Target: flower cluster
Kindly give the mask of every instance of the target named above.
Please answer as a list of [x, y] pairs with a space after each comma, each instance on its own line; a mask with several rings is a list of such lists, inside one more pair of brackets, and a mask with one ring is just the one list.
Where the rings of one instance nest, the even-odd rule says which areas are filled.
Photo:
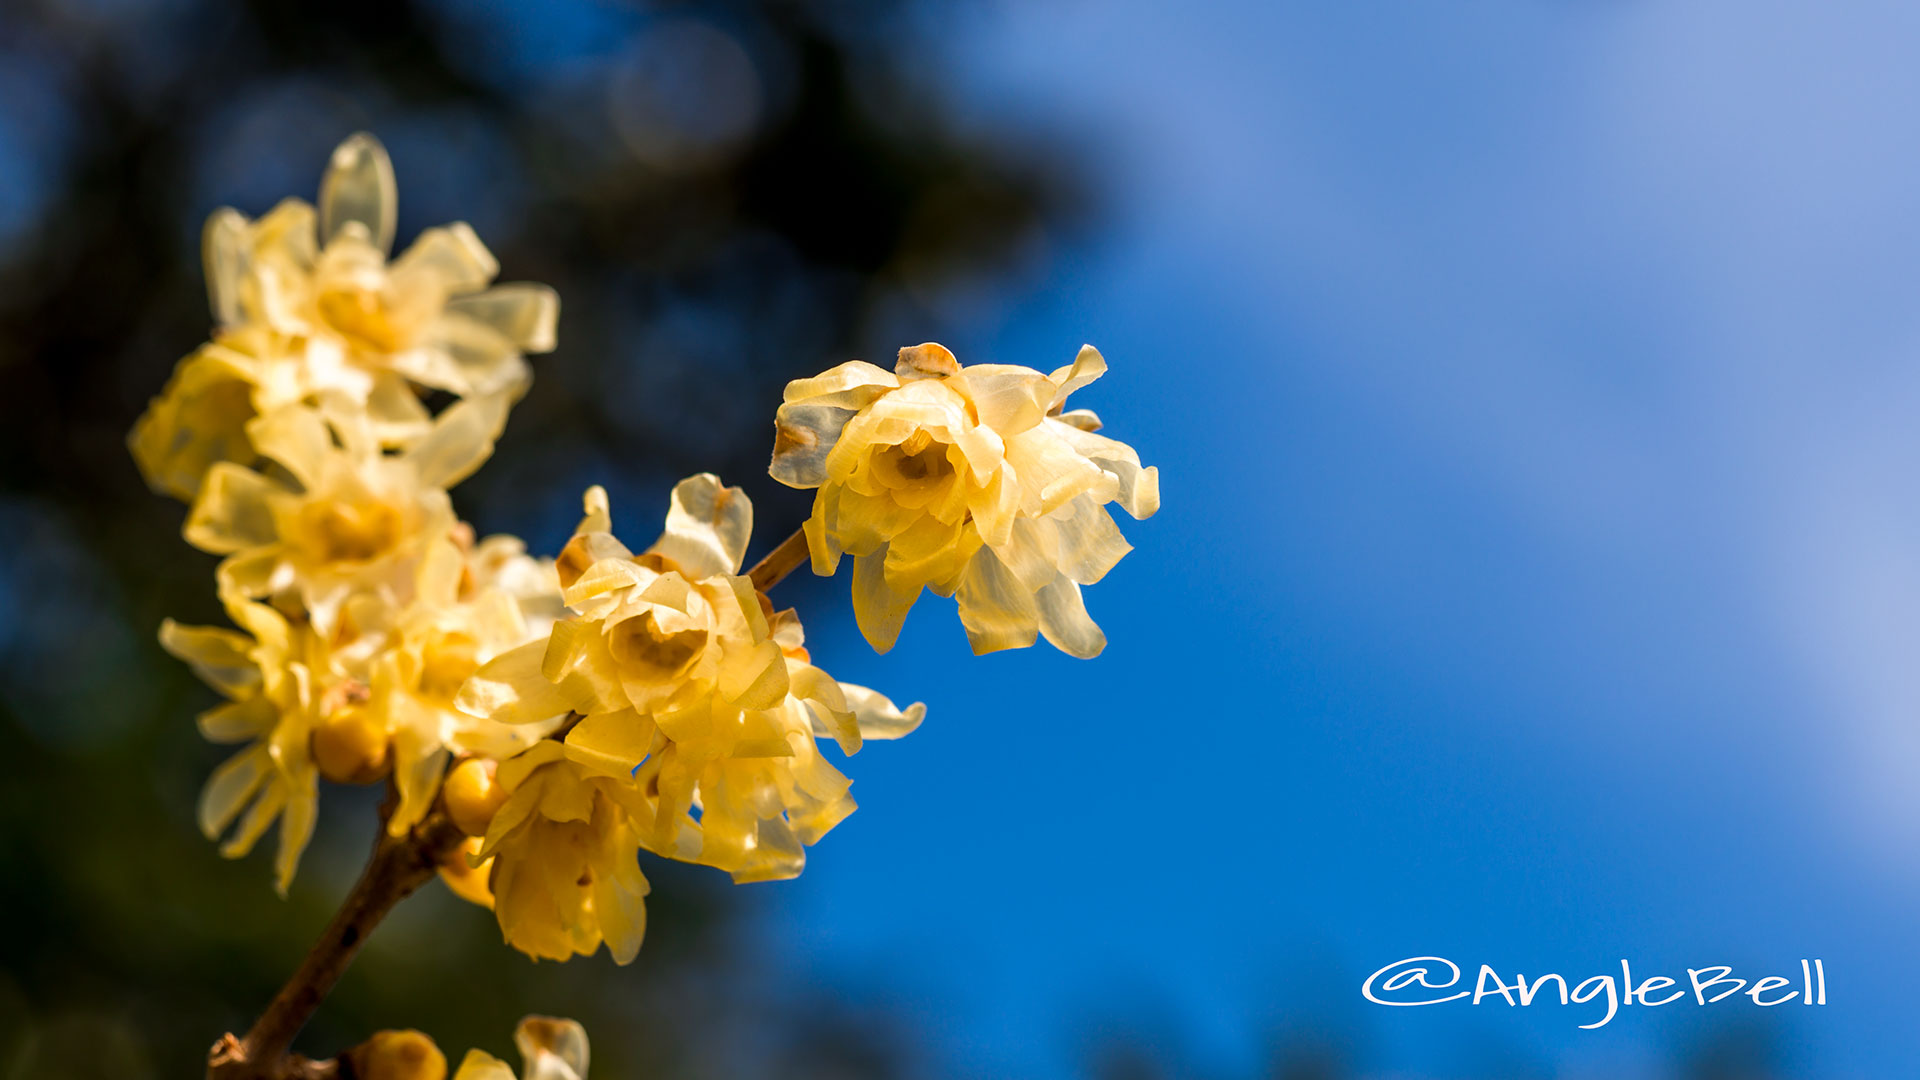
[[962, 365], [938, 343], [901, 349], [894, 373], [857, 360], [787, 386], [777, 417], [771, 475], [791, 487], [819, 489], [805, 530], [816, 573], [831, 575], [843, 554], [853, 556], [853, 603], [860, 628], [876, 651], [889, 651], [922, 589], [954, 598], [976, 654], [1031, 645], [1039, 634], [1070, 655], [1089, 658], [1102, 651], [1107, 640], [1086, 612], [1079, 587], [1099, 581], [1130, 549], [1104, 507], [1115, 500], [1136, 520], [1151, 516], [1159, 506], [1158, 473], [1125, 444], [1098, 434], [1101, 424], [1090, 410], [1062, 411], [1068, 395], [1105, 374], [1105, 360], [1087, 345], [1071, 364], [1048, 374], [1015, 365]]
[[[378, 142], [359, 134], [335, 150], [316, 207], [290, 199], [255, 222], [223, 210], [207, 224], [206, 261], [217, 325], [214, 339], [185, 359], [130, 435], [133, 454], [152, 486], [189, 502], [185, 540], [220, 558], [215, 589], [235, 629], [163, 625], [160, 641], [228, 700], [199, 718], [205, 738], [244, 747], [211, 775], [201, 797], [199, 823], [229, 857], [245, 854], [277, 821], [276, 885], [284, 894], [315, 824], [320, 782], [389, 784], [384, 826], [397, 841], [428, 843], [451, 890], [493, 910], [506, 941], [531, 956], [562, 960], [607, 949], [623, 965], [636, 957], [647, 922], [640, 852], [717, 868], [741, 883], [794, 877], [808, 849], [855, 809], [848, 778], [821, 752], [826, 739], [842, 754], [914, 731], [926, 710], [833, 678], [812, 663], [798, 617], [766, 597], [803, 540], [818, 574], [852, 555], [854, 610], [866, 639], [886, 652], [922, 589], [953, 596], [976, 652], [1025, 646], [1041, 635], [1073, 656], [1094, 657], [1106, 643], [1080, 599], [1128, 550], [1105, 506], [1116, 501], [1136, 519], [1158, 510], [1158, 473], [1065, 399], [1106, 370], [1092, 347], [1052, 374], [1007, 365], [962, 366], [938, 344], [902, 350], [894, 373], [856, 361], [790, 384], [778, 412], [772, 476], [818, 493], [804, 529], [753, 572], [742, 573], [754, 512], [743, 492], [701, 473], [673, 488], [661, 537], [638, 554], [615, 537], [605, 490], [587, 491], [584, 518], [555, 560], [535, 560], [514, 537], [479, 538], [456, 514], [448, 491], [486, 461], [529, 377], [523, 354], [553, 348], [558, 299], [542, 285], [494, 285], [495, 261], [464, 224], [429, 230], [390, 263], [395, 197], [392, 169]], [[528, 1058], [531, 1077], [584, 1075], [585, 1039], [555, 1028], [568, 1048]], [[413, 1033], [393, 1033], [392, 1053], [429, 1062]], [[506, 1066], [480, 1054], [459, 1075], [507, 1077]]]
[[606, 493], [597, 487], [585, 495], [585, 517], [556, 563], [569, 613], [547, 637], [501, 654], [480, 669], [461, 691], [460, 706], [498, 724], [551, 724], [555, 716], [573, 718], [564, 734], [505, 764], [496, 778], [507, 799], [491, 820], [479, 858], [492, 858], [496, 913], [508, 941], [534, 955], [562, 959], [607, 945], [619, 962], [632, 960], [644, 929], [642, 900], [648, 888], [635, 859], [640, 849], [726, 870], [739, 882], [792, 878], [804, 867], [804, 846], [815, 842], [854, 809], [847, 779], [818, 752], [815, 736], [832, 737], [845, 753], [856, 752], [865, 738], [895, 738], [917, 728], [925, 709], [917, 704], [903, 711], [872, 689], [837, 683], [809, 662], [794, 612], [777, 612], [740, 570], [753, 519], [747, 496], [704, 473], [675, 487], [662, 537], [638, 556], [612, 535]]

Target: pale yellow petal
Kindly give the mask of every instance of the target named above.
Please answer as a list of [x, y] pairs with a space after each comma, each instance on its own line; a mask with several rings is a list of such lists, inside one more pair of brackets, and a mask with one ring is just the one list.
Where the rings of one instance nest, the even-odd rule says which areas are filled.
[[471, 1049], [466, 1054], [453, 1077], [453, 1080], [517, 1080], [511, 1068], [504, 1062], [478, 1049]]
[[204, 551], [215, 554], [227, 554], [274, 543], [278, 538], [278, 530], [269, 500], [284, 489], [252, 470], [228, 463], [219, 463], [210, 470], [185, 524], [183, 534], [188, 543]]
[[815, 377], [790, 381], [783, 391], [783, 402], [808, 404], [858, 410], [888, 391], [900, 387], [899, 377], [873, 364], [857, 360], [843, 363]]
[[365, 132], [350, 136], [335, 149], [322, 180], [319, 198], [320, 233], [329, 242], [350, 223], [358, 223], [365, 231], [370, 242], [383, 253], [391, 248], [397, 217], [397, 187], [390, 159], [378, 139]]
[[282, 465], [309, 491], [321, 484], [327, 459], [337, 452], [326, 420], [314, 409], [296, 405], [278, 409], [257, 417], [247, 424], [247, 433], [258, 452]]
[[1090, 345], [1083, 345], [1073, 362], [1069, 365], [1055, 370], [1049, 378], [1056, 387], [1056, 393], [1048, 411], [1058, 411], [1072, 393], [1098, 379], [1107, 372], [1107, 365], [1099, 351]]
[[1085, 608], [1079, 585], [1063, 574], [1035, 594], [1040, 629], [1048, 641], [1067, 654], [1084, 659], [1096, 657], [1106, 646], [1105, 635], [1089, 616]]
[[447, 305], [447, 312], [471, 319], [490, 328], [524, 352], [541, 354], [555, 348], [559, 300], [557, 292], [548, 286], [531, 283], [510, 283], [495, 286], [478, 293], [454, 298]]
[[469, 714], [507, 724], [522, 724], [546, 721], [570, 711], [572, 703], [567, 694], [542, 674], [542, 663], [548, 644], [546, 640], [536, 640], [507, 651], [483, 664], [461, 688], [456, 698], [456, 707]]
[[255, 739], [270, 731], [281, 717], [280, 709], [267, 697], [260, 695], [243, 700], [231, 702], [200, 714], [196, 719], [196, 725], [202, 737], [213, 743], [236, 743]]
[[969, 565], [955, 594], [960, 617], [976, 656], [1005, 649], [1032, 646], [1038, 634], [1038, 614], [1032, 593], [995, 554], [991, 547], [981, 547]]
[[301, 857], [312, 836], [317, 816], [317, 780], [314, 770], [308, 769], [289, 779], [288, 799], [280, 819], [280, 832], [275, 858], [275, 888], [284, 898], [296, 872]]
[[862, 739], [888, 740], [901, 738], [917, 729], [924, 720], [926, 709], [924, 704], [915, 702], [902, 711], [886, 696], [872, 689], [854, 684], [840, 683], [839, 687], [855, 717]]
[[390, 272], [396, 289], [411, 287], [426, 287], [435, 289], [445, 296], [482, 290], [498, 272], [498, 263], [469, 225], [462, 221], [447, 226], [425, 229], [412, 245], [393, 262]]
[[521, 1080], [586, 1080], [590, 1061], [590, 1045], [585, 1029], [578, 1022], [568, 1019], [538, 1016], [528, 1016], [515, 1029], [514, 1040], [523, 1058], [526, 1074]]
[[509, 402], [499, 395], [463, 400], [450, 407], [437, 419], [429, 433], [404, 456], [418, 471], [420, 482], [429, 487], [450, 488], [471, 474], [492, 454], [494, 443], [505, 423]]
[[213, 317], [218, 326], [232, 326], [241, 323], [244, 317], [241, 305], [242, 275], [245, 268], [245, 248], [249, 230], [246, 218], [235, 209], [222, 207], [209, 216], [203, 229], [202, 248], [204, 270]]
[[884, 546], [873, 554], [855, 557], [852, 591], [856, 620], [863, 635], [876, 652], [884, 654], [893, 647], [920, 590], [916, 588], [910, 593], [897, 592], [888, 582], [884, 572], [887, 551]]
[[261, 681], [260, 671], [250, 654], [256, 643], [244, 634], [222, 628], [185, 626], [166, 618], [160, 628], [159, 641], [164, 649], [190, 666], [197, 676], [222, 695], [236, 700], [256, 691]]
[[681, 480], [672, 491], [664, 532], [650, 550], [674, 561], [688, 578], [696, 580], [739, 572], [752, 527], [752, 504], [739, 487], [724, 487], [714, 474], [703, 473]]
[[215, 770], [202, 790], [198, 803], [197, 818], [203, 834], [213, 840], [225, 830], [274, 769], [265, 742], [254, 745], [230, 758]]

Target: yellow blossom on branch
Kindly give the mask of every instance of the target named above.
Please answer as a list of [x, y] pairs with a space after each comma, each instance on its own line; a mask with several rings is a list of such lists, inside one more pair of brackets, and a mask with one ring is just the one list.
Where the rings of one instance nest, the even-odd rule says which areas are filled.
[[1089, 345], [1071, 364], [1048, 374], [1012, 365], [962, 365], [942, 346], [931, 343], [901, 350], [894, 373], [857, 360], [787, 386], [777, 417], [771, 476], [790, 487], [818, 489], [805, 531], [816, 574], [831, 575], [844, 553], [854, 559], [853, 598], [857, 622], [876, 651], [889, 651], [922, 589], [954, 597], [975, 653], [1032, 645], [1038, 634], [1072, 656], [1092, 657], [1104, 649], [1105, 637], [1086, 612], [1080, 589], [1101, 579], [1129, 549], [1104, 506], [1116, 501], [1136, 520], [1155, 513], [1159, 504], [1158, 474], [1124, 443], [1096, 434], [1100, 423], [1090, 411], [1063, 411], [1067, 396], [1105, 373], [1105, 360]]
[[191, 509], [183, 532], [188, 542], [205, 551], [228, 556], [218, 569], [222, 587], [250, 597], [274, 597], [306, 611], [319, 633], [331, 633], [342, 603], [356, 590], [391, 591], [430, 541], [447, 536], [457, 523], [445, 489], [471, 473], [489, 456], [508, 407], [505, 399], [494, 397], [461, 401], [437, 418], [426, 435], [401, 454], [385, 454], [362, 426], [297, 405], [255, 419], [247, 426], [253, 445], [285, 474], [270, 474], [229, 463], [214, 465]]
[[318, 770], [310, 747], [314, 729], [332, 713], [354, 709], [355, 687], [332, 666], [322, 642], [269, 607], [228, 596], [228, 614], [245, 631], [162, 623], [160, 643], [229, 701], [199, 716], [201, 735], [215, 743], [249, 743], [246, 748], [215, 770], [202, 791], [198, 812], [200, 826], [209, 839], [217, 839], [239, 818], [239, 825], [220, 850], [229, 859], [244, 856], [276, 818], [281, 824], [275, 865], [277, 889], [285, 895], [316, 818]]
[[590, 1058], [589, 1042], [583, 1027], [574, 1020], [529, 1015], [515, 1028], [514, 1039], [523, 1061], [523, 1069], [518, 1078], [504, 1062], [481, 1050], [469, 1050], [453, 1080], [586, 1080]]
[[[460, 707], [503, 723], [546, 723], [559, 714], [578, 717], [561, 744], [547, 743], [501, 767], [502, 781], [532, 755], [542, 760], [543, 793], [593, 786], [648, 851], [727, 870], [738, 882], [792, 877], [804, 867], [804, 850], [853, 809], [846, 779], [816, 751], [816, 734], [833, 736], [850, 753], [864, 738], [896, 738], [917, 726], [924, 711], [918, 704], [903, 712], [871, 689], [838, 684], [808, 662], [792, 612], [776, 614], [739, 570], [751, 527], [751, 505], [742, 493], [703, 473], [675, 487], [664, 536], [638, 556], [612, 535], [604, 490], [588, 491], [585, 518], [556, 563], [572, 618], [556, 623], [549, 639], [508, 651], [482, 667], [460, 692]], [[521, 914], [501, 883], [509, 860], [504, 846], [496, 854], [495, 907], [511, 939]], [[494, 851], [499, 816], [487, 842]]]
[[519, 396], [530, 379], [524, 355], [553, 349], [559, 299], [547, 285], [490, 285], [498, 263], [469, 227], [462, 223], [426, 230], [406, 252], [388, 262], [397, 208], [391, 163], [377, 139], [361, 133], [336, 148], [322, 182], [318, 207], [290, 198], [256, 221], [225, 208], [208, 219], [203, 244], [210, 299], [217, 324], [214, 341], [186, 359], [137, 425], [129, 442], [147, 480], [158, 490], [190, 501], [213, 462], [251, 463], [247, 421], [294, 402], [362, 418], [383, 446], [402, 447], [427, 434], [431, 419], [419, 396], [422, 388], [447, 391], [459, 397]]

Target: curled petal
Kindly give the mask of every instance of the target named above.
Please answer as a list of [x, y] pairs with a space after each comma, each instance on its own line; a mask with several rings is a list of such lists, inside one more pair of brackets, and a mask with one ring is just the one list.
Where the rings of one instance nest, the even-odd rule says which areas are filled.
[[[1083, 345], [1073, 362], [1069, 365], [1055, 370], [1048, 378], [1057, 388], [1048, 412], [1057, 412], [1072, 393], [1096, 380], [1106, 373], [1107, 365], [1099, 351], [1090, 345]], [[1096, 429], [1099, 423], [1095, 420]]]
[[461, 1062], [452, 1080], [516, 1080], [512, 1069], [506, 1063], [479, 1049], [470, 1049]]
[[782, 405], [776, 413], [776, 438], [769, 472], [774, 479], [788, 486], [803, 489], [817, 487], [827, 480], [826, 460], [848, 420], [856, 414], [856, 409], [809, 402]]
[[1099, 655], [1106, 645], [1105, 635], [1091, 619], [1085, 609], [1079, 585], [1063, 574], [1035, 594], [1040, 629], [1048, 641], [1065, 653], [1083, 659], [1089, 659]]
[[961, 366], [952, 352], [938, 343], [928, 342], [915, 346], [902, 348], [898, 354], [895, 373], [903, 378], [914, 378], [945, 377], [957, 374], [961, 371]]
[[320, 232], [326, 241], [330, 241], [351, 223], [356, 223], [364, 229], [370, 242], [381, 252], [389, 251], [392, 243], [397, 215], [397, 187], [390, 159], [378, 139], [367, 133], [358, 133], [343, 141], [334, 151], [322, 180], [319, 201]]
[[258, 452], [283, 466], [309, 491], [320, 484], [325, 461], [336, 450], [326, 421], [318, 411], [300, 406], [289, 406], [258, 417], [247, 424], [247, 433]]
[[698, 579], [739, 572], [752, 527], [752, 504], [739, 487], [724, 487], [714, 474], [704, 473], [683, 479], [673, 489], [664, 532], [650, 550], [673, 561], [689, 579]]
[[783, 403], [801, 403], [857, 410], [862, 408], [889, 390], [899, 388], [900, 378], [875, 365], [862, 361], [851, 361], [837, 366], [818, 376], [789, 382], [783, 393]]
[[839, 683], [840, 688], [848, 705], [853, 712], [862, 738], [882, 740], [898, 739], [916, 730], [924, 720], [926, 709], [924, 704], [915, 702], [902, 711], [886, 696], [867, 687], [846, 683]]
[[447, 305], [448, 312], [483, 324], [524, 352], [541, 353], [552, 351], [556, 343], [556, 327], [560, 304], [557, 292], [548, 286], [534, 283], [510, 283], [496, 286], [481, 292], [452, 299]]
[[[586, 1080], [590, 1058], [589, 1042], [584, 1028], [574, 1020], [539, 1016], [528, 1016], [516, 1027], [514, 1038], [525, 1065], [523, 1080]], [[644, 893], [645, 882], [640, 878]]]

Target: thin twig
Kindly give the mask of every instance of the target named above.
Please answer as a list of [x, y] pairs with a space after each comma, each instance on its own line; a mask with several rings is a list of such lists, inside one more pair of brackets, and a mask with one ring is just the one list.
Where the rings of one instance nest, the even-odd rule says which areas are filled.
[[226, 1036], [211, 1050], [207, 1080], [305, 1080], [334, 1074], [333, 1062], [316, 1062], [286, 1054], [290, 1044], [350, 964], [367, 937], [395, 905], [433, 877], [437, 867], [465, 838], [444, 813], [437, 811], [403, 837], [389, 837], [382, 821], [380, 838], [364, 871], [306, 958], [243, 1039]]
[[797, 530], [751, 569], [747, 575], [756, 589], [765, 593], [796, 569], [809, 561], [810, 555], [805, 530]]

